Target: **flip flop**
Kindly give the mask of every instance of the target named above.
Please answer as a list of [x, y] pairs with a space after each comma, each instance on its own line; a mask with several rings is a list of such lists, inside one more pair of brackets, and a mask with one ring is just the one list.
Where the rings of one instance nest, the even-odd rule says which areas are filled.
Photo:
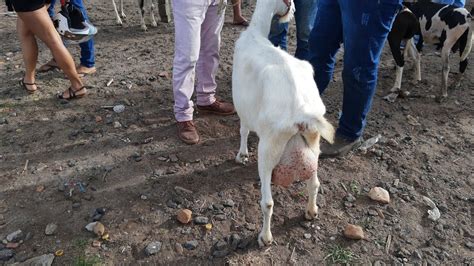
[[58, 67], [60, 66], [54, 65], [53, 66], [51, 59], [50, 61], [43, 65], [38, 69], [38, 72], [43, 72], [41, 73], [52, 71], [60, 68]]
[[95, 67], [90, 71], [89, 72], [79, 71], [77, 72], [80, 77], [86, 77], [84, 76], [90, 75], [96, 73], [96, 71], [97, 71]]
[[240, 22], [234, 22], [231, 24], [237, 26], [241, 26], [248, 27], [249, 26], [249, 22], [246, 20], [244, 20]]
[[38, 86], [37, 89], [31, 90], [33, 89], [28, 89], [27, 85], [28, 86], [38, 85], [35, 83], [27, 83], [23, 81], [25, 80], [20, 80], [19, 82], [21, 87], [25, 90], [30, 94], [31, 94], [35, 93], [38, 89]]
[[77, 92], [79, 92], [83, 90], [86, 90], [86, 88], [87, 87], [83, 86], [82, 87], [74, 91], [71, 86], [70, 88], [69, 86], [68, 91], [69, 97], [64, 97], [64, 92], [57, 95], [57, 98], [63, 100], [72, 100], [81, 98], [87, 95], [87, 92], [83, 94], [79, 94], [78, 96]]

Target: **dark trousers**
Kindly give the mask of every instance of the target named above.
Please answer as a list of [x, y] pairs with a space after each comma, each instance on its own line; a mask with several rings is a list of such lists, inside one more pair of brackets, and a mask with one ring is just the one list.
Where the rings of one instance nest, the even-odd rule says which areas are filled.
[[333, 75], [336, 53], [344, 42], [344, 67], [342, 75], [344, 88], [342, 113], [336, 133], [352, 140], [360, 137], [366, 124], [366, 117], [370, 109], [376, 87], [378, 64], [383, 47], [397, 11], [400, 7], [401, 0], [319, 0], [314, 26], [309, 39], [310, 53], [310, 61], [315, 71], [315, 80], [321, 94], [325, 91]]

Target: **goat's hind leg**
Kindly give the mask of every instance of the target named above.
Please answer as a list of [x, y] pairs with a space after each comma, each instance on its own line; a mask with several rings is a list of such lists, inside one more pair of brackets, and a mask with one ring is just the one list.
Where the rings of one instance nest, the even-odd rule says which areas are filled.
[[123, 0], [120, 0], [120, 14], [122, 18], [126, 18], [126, 14], [124, 12], [123, 4]]
[[240, 128], [240, 136], [241, 138], [239, 151], [235, 159], [237, 163], [245, 164], [248, 160], [248, 140], [249, 130], [241, 121]]
[[314, 219], [317, 215], [318, 211], [317, 202], [317, 196], [320, 185], [319, 178], [318, 180], [317, 172], [315, 172], [313, 176], [307, 181], [308, 197], [308, 202], [305, 213], [305, 219], [310, 220]]
[[116, 22], [118, 25], [122, 25], [123, 23], [121, 19], [118, 11], [117, 8], [115, 1], [116, 0], [112, 0], [112, 4], [116, 15]]
[[147, 8], [148, 6], [147, 10], [149, 10], [151, 19], [151, 23], [152, 27], [157, 27], [157, 24], [154, 13], [155, 5], [153, 4], [153, 0], [145, 0], [149, 3], [147, 3]]
[[273, 207], [274, 203], [272, 198], [271, 183], [272, 171], [279, 162], [284, 151], [285, 147], [291, 136], [283, 135], [267, 135], [265, 136], [261, 136], [258, 148], [258, 169], [261, 182], [261, 206], [263, 214], [263, 223], [261, 231], [258, 238], [258, 242], [260, 246], [270, 245], [273, 241], [273, 238], [271, 232], [271, 217], [273, 213]]

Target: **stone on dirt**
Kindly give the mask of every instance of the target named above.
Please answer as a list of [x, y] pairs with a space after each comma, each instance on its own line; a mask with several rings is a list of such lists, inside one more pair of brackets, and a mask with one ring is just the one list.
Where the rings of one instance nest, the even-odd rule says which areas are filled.
[[161, 250], [162, 243], [158, 241], [153, 242], [149, 243], [145, 249], [145, 251], [146, 255], [150, 256], [157, 253]]
[[192, 211], [188, 209], [182, 209], [177, 212], [177, 219], [180, 223], [184, 224], [188, 224], [192, 219]]
[[16, 230], [18, 231], [13, 232], [8, 235], [7, 234], [6, 240], [9, 242], [18, 242], [23, 239], [24, 235], [24, 233], [20, 230]]
[[11, 259], [15, 254], [13, 250], [7, 249], [2, 249], [4, 250], [0, 250], [0, 261], [7, 261]]
[[183, 246], [181, 244], [177, 243], [175, 243], [175, 250], [178, 254], [182, 254], [184, 251]]
[[228, 255], [229, 253], [229, 251], [227, 250], [217, 250], [213, 252], [212, 255], [213, 257], [218, 258], [222, 258]]
[[369, 191], [368, 196], [373, 200], [382, 203], [386, 204], [390, 203], [390, 196], [388, 192], [384, 189], [380, 187], [374, 187]]
[[225, 241], [221, 240], [219, 240], [214, 246], [215, 250], [219, 251], [223, 250], [227, 247], [227, 243]]
[[348, 224], [345, 228], [344, 232], [344, 236], [347, 238], [351, 239], [356, 240], [364, 239], [364, 232], [362, 228], [362, 227], [356, 225], [350, 224]]
[[231, 235], [230, 240], [230, 245], [232, 249], [237, 249], [239, 245], [242, 240], [240, 236], [237, 234], [235, 233]]
[[58, 227], [59, 226], [53, 223], [51, 223], [47, 225], [45, 229], [45, 235], [49, 235], [48, 236], [55, 234], [56, 231]]
[[232, 199], [228, 199], [224, 201], [223, 204], [225, 207], [234, 207], [235, 205], [234, 201]]
[[22, 263], [22, 265], [36, 265], [47, 266], [51, 266], [53, 262], [55, 257], [54, 254], [45, 254], [40, 256], [39, 256], [29, 259]]
[[183, 244], [183, 247], [189, 250], [193, 250], [197, 248], [198, 244], [198, 241], [196, 240], [190, 240], [192, 241], [187, 241], [187, 242]]
[[209, 220], [207, 217], [199, 216], [195, 218], [194, 221], [196, 224], [200, 225], [207, 224]]

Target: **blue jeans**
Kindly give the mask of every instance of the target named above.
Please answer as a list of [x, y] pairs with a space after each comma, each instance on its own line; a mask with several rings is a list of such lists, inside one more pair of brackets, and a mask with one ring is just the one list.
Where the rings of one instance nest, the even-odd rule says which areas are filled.
[[465, 5], [466, 0], [432, 0], [432, 2], [443, 4], [453, 5], [454, 6], [459, 8], [460, 7], [464, 7]]
[[[295, 0], [295, 19], [297, 31], [297, 46], [295, 54], [295, 57], [304, 60], [309, 60], [309, 48], [308, 41], [315, 17], [316, 13], [317, 4], [318, 0]], [[287, 50], [287, 43], [288, 23], [278, 23], [279, 16], [275, 16], [272, 21], [272, 24], [269, 36], [269, 40], [274, 44], [272, 45], [278, 46], [284, 50]]]
[[336, 58], [336, 54], [340, 47], [341, 43], [344, 43], [344, 66], [342, 75], [344, 88], [343, 97], [342, 115], [340, 119], [337, 134], [351, 140], [355, 140], [361, 136], [366, 124], [366, 117], [370, 109], [376, 87], [378, 66], [381, 53], [397, 11], [401, 5], [401, 0], [319, 0], [316, 17], [309, 41], [311, 55], [309, 60], [315, 70], [315, 78], [320, 94], [324, 92], [332, 78]]
[[[81, 49], [81, 56], [80, 61], [81, 65], [90, 68], [90, 67], [94, 67], [95, 63], [95, 56], [94, 41], [92, 37], [89, 41], [79, 44], [79, 45]], [[71, 0], [70, 2], [76, 7], [81, 10], [86, 20], [89, 20], [87, 13], [82, 0]], [[56, 2], [56, 0], [51, 0], [51, 4], [48, 10], [50, 17], [54, 17], [55, 13], [54, 7]]]

